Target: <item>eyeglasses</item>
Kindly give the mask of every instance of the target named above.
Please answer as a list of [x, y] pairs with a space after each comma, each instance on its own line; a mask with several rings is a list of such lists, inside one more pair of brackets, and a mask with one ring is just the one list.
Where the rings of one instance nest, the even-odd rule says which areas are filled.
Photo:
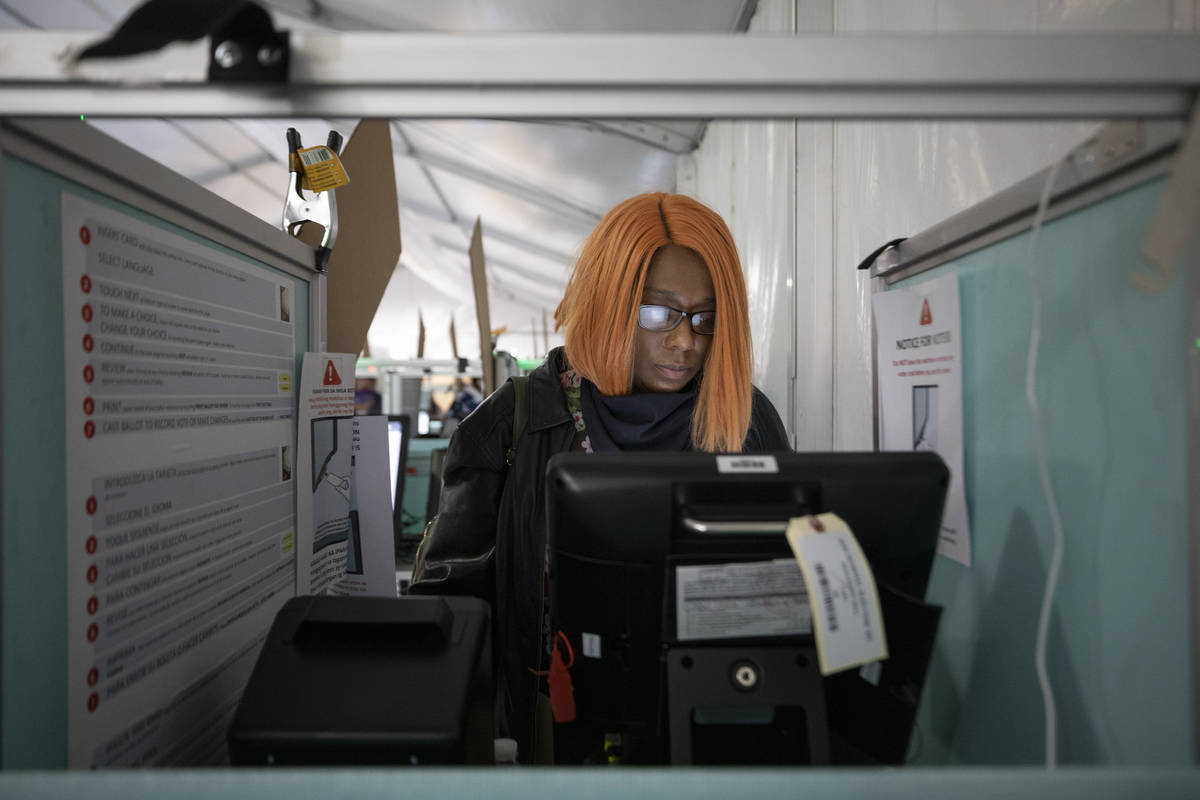
[[709, 336], [713, 335], [715, 328], [715, 310], [687, 312], [663, 305], [644, 304], [639, 306], [638, 323], [641, 328], [654, 332], [667, 332], [675, 329], [685, 317], [689, 319], [693, 333]]

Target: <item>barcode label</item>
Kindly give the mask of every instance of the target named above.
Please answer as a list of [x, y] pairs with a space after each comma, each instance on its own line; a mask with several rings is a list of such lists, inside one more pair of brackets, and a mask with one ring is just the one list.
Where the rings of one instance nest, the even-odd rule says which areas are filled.
[[298, 152], [294, 162], [296, 169], [303, 171], [304, 182], [303, 188], [318, 193], [343, 186], [349, 183], [349, 177], [335, 152], [326, 146], [316, 146]]
[[833, 594], [826, 570], [822, 563], [815, 563], [814, 570], [818, 578], [818, 584], [821, 590], [823, 599], [823, 604], [826, 614], [829, 632], [837, 632], [838, 626]]
[[807, 516], [790, 519], [786, 537], [803, 574], [809, 600], [821, 674], [828, 675], [887, 657], [887, 646], [878, 594], [870, 566], [848, 525], [834, 513], [826, 512], [815, 517]]
[[309, 150], [301, 151], [299, 154], [305, 166], [312, 166], [322, 162], [331, 160], [333, 156], [332, 152], [328, 149], [324, 147], [317, 147]]

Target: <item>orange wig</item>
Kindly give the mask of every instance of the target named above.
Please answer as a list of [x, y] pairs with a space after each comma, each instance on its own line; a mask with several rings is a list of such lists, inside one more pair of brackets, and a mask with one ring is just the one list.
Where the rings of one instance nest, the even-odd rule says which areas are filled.
[[586, 240], [555, 315], [556, 329], [564, 329], [566, 357], [573, 369], [607, 395], [626, 395], [632, 391], [638, 309], [651, 259], [660, 248], [673, 243], [693, 250], [707, 266], [716, 294], [717, 325], [702, 371], [692, 418], [692, 446], [706, 452], [740, 452], [750, 424], [752, 397], [752, 358], [747, 295], [740, 262], [731, 234], [719, 215], [693, 198], [657, 192], [638, 195], [620, 203], [606, 215]]

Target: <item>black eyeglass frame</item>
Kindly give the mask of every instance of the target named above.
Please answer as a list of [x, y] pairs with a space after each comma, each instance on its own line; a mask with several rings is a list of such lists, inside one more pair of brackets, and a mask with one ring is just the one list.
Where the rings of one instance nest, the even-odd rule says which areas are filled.
[[[638, 316], [638, 325], [643, 329], [655, 333], [666, 333], [674, 330], [687, 318], [692, 331], [696, 335], [711, 336], [715, 334], [715, 310], [711, 309], [689, 312], [662, 304], [650, 304], [644, 303], [639, 305]], [[649, 328], [642, 324], [641, 309], [656, 308], [666, 309], [679, 315], [670, 327], [658, 329]], [[696, 329], [696, 319], [698, 315], [713, 315], [713, 330], [705, 332]]]

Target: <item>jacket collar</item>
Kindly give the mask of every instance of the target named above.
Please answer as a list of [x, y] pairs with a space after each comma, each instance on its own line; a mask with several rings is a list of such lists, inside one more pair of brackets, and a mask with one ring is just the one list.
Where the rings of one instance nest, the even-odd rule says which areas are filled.
[[528, 430], [541, 430], [570, 422], [571, 418], [567, 405], [560, 378], [561, 373], [567, 369], [567, 362], [563, 347], [552, 349], [543, 364], [529, 374], [530, 396], [530, 416], [528, 422]]

